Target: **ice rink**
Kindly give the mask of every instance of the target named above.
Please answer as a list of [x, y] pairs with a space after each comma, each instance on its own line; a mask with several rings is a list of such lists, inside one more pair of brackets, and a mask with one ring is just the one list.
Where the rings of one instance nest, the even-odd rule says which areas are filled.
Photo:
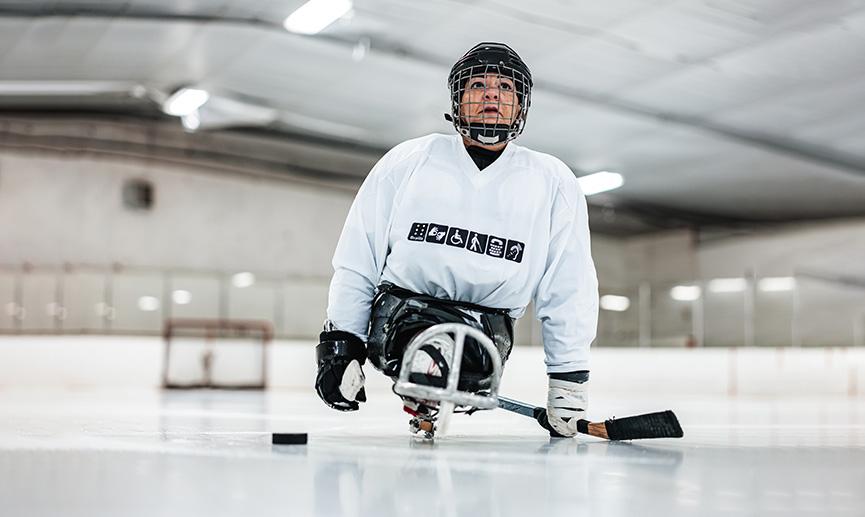
[[[688, 517], [865, 516], [865, 0], [628, 0], [590, 1], [542, 0], [0, 0], [0, 517]], [[402, 402], [376, 366], [428, 386], [404, 396], [432, 400], [441, 378], [501, 396], [550, 409], [552, 420], [582, 414], [592, 423], [672, 410], [683, 428], [683, 438], [612, 442], [586, 435], [553, 439], [534, 419], [498, 409], [454, 416], [434, 440], [411, 434]], [[272, 445], [272, 433], [308, 433], [304, 445]], [[368, 399], [357, 412], [340, 413], [323, 404], [352, 404], [362, 385]], [[418, 337], [431, 325], [455, 322], [452, 336]], [[446, 392], [442, 402], [483, 403]], [[466, 331], [471, 342], [461, 356], [457, 344]]]
[[[266, 392], [6, 389], [0, 392], [0, 497], [4, 516], [227, 515], [332, 516], [378, 515], [490, 516], [641, 515], [865, 515], [865, 402], [860, 398], [772, 399], [706, 397], [651, 400], [593, 397], [591, 414], [621, 415], [653, 406], [676, 409], [685, 432], [684, 439], [612, 443], [591, 438], [551, 439], [532, 420], [500, 410], [453, 418], [450, 435], [432, 442], [410, 436], [397, 398], [378, 390], [358, 414], [342, 414], [325, 408], [312, 392], [280, 391]], [[272, 446], [270, 432], [309, 432], [307, 446]]]

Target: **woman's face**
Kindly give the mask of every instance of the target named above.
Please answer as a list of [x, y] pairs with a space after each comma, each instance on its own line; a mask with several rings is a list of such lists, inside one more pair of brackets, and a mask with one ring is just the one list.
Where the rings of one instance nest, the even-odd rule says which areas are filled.
[[466, 82], [460, 105], [460, 115], [468, 124], [478, 123], [511, 125], [520, 111], [519, 101], [515, 91], [515, 85], [512, 79], [493, 73], [471, 77]]

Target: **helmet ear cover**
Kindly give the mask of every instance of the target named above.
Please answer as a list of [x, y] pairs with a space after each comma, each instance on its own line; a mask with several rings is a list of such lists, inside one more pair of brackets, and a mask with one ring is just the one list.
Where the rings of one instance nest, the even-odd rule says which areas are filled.
[[[480, 43], [467, 52], [452, 68], [448, 77], [448, 85], [451, 96], [451, 113], [444, 116], [460, 134], [485, 145], [510, 141], [522, 133], [531, 102], [532, 77], [528, 68], [516, 52], [505, 44], [497, 43]], [[519, 106], [518, 110], [510, 124], [475, 122], [468, 122], [461, 115], [461, 106], [463, 95], [471, 78], [483, 76], [493, 74], [511, 79], [514, 83], [514, 89]]]

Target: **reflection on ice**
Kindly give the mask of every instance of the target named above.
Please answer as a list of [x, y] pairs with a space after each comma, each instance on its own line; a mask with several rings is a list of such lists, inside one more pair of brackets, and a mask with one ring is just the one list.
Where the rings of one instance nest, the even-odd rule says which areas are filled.
[[[0, 500], [10, 515], [60, 514], [76, 516], [127, 515], [371, 515], [512, 516], [593, 514], [608, 515], [763, 515], [775, 512], [861, 515], [865, 510], [865, 426], [858, 424], [865, 409], [862, 400], [764, 401], [738, 399], [679, 401], [675, 405], [686, 431], [685, 439], [622, 443], [590, 439], [550, 439], [526, 418], [494, 411], [456, 420], [449, 437], [432, 442], [408, 435], [405, 416], [384, 398], [354, 415], [337, 414], [319, 405], [312, 394], [193, 392], [167, 393], [49, 393], [0, 391]], [[272, 446], [269, 439], [271, 431], [311, 433], [308, 446]], [[600, 399], [595, 405], [626, 414], [638, 408]], [[798, 424], [803, 414], [821, 414], [820, 423]]]

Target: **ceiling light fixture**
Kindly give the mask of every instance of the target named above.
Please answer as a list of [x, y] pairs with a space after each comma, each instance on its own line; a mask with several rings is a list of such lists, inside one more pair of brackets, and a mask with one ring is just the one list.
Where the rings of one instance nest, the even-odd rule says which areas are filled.
[[620, 187], [624, 184], [624, 179], [620, 174], [608, 171], [602, 171], [577, 178], [583, 193], [588, 196], [616, 189]]
[[795, 289], [796, 285], [796, 281], [794, 277], [766, 277], [758, 280], [758, 289], [763, 292], [772, 292], [791, 291]]
[[600, 297], [600, 308], [608, 311], [621, 312], [626, 311], [630, 306], [630, 300], [627, 296], [615, 295], [604, 295]]
[[352, 0], [309, 0], [286, 18], [283, 24], [286, 30], [294, 33], [310, 35], [317, 34], [335, 21], [347, 14], [352, 8]]
[[0, 95], [19, 96], [75, 96], [109, 94], [122, 93], [131, 91], [136, 85], [132, 83], [123, 81], [59, 81], [48, 80], [44, 81], [0, 81]]
[[172, 291], [172, 299], [175, 304], [180, 305], [185, 305], [190, 303], [192, 298], [190, 291], [186, 290], [179, 290], [181, 289]]
[[708, 286], [710, 292], [717, 293], [726, 293], [741, 292], [745, 290], [747, 286], [747, 281], [743, 278], [720, 278], [709, 281]]
[[196, 131], [200, 126], [201, 122], [199, 113], [196, 109], [194, 112], [181, 116], [181, 123], [185, 130], [192, 132]]
[[232, 283], [235, 287], [240, 288], [246, 288], [254, 285], [255, 281], [255, 277], [253, 273], [247, 272], [241, 272], [233, 275], [232, 278]]
[[137, 303], [139, 310], [146, 312], [153, 312], [159, 310], [160, 304], [159, 299], [153, 296], [143, 296], [138, 299], [138, 303]]
[[701, 290], [699, 286], [693, 285], [679, 285], [671, 288], [670, 294], [673, 299], [679, 301], [694, 301], [699, 299], [701, 295]]
[[182, 117], [190, 115], [194, 113], [209, 100], [210, 95], [207, 91], [199, 89], [182, 88], [170, 96], [164, 103], [162, 107], [164, 113], [171, 115]]

